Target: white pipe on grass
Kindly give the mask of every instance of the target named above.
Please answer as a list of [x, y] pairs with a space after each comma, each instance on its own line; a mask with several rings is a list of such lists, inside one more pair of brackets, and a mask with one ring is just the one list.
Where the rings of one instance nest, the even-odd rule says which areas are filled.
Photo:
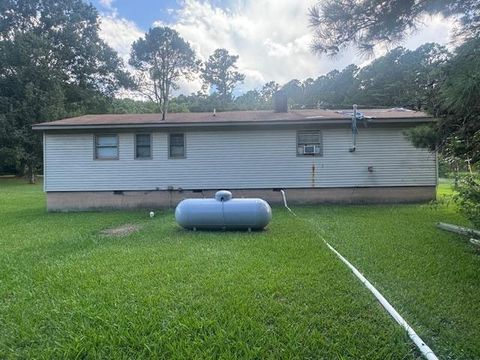
[[480, 231], [459, 226], [451, 224], [439, 222], [438, 224], [437, 222], [437, 227], [444, 230], [456, 233], [461, 235], [472, 236], [480, 236]]
[[335, 253], [340, 260], [347, 265], [355, 275], [363, 284], [377, 299], [386, 310], [394, 319], [401, 326], [407, 331], [407, 334], [427, 360], [438, 360], [438, 358], [430, 348], [418, 335], [406, 321], [385, 298], [364, 276], [335, 249], [326, 241], [323, 239], [328, 248]]
[[473, 238], [471, 238], [470, 240], [470, 244], [471, 243], [475, 245], [480, 246], [480, 240]]
[[[357, 269], [344, 257], [320, 235], [321, 238], [326, 245], [353, 273], [361, 282], [375, 297], [396, 322], [405, 329], [409, 337], [413, 341], [424, 357], [428, 360], [438, 360], [438, 358], [428, 345], [422, 340], [414, 330], [386, 299], [363, 275], [358, 269]], [[285, 191], [281, 189], [284, 205], [288, 211], [296, 217], [298, 217], [288, 206]]]
[[282, 188], [280, 191], [282, 195], [284, 206], [287, 210], [295, 216], [297, 216], [288, 206], [287, 202], [286, 195], [285, 191]]

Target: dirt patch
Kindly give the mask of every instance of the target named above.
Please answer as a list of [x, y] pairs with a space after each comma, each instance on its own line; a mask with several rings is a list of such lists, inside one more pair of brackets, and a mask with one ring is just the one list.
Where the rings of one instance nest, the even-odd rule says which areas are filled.
[[118, 227], [107, 229], [102, 230], [100, 234], [108, 236], [117, 237], [126, 236], [138, 231], [142, 228], [140, 225], [130, 224], [125, 224]]

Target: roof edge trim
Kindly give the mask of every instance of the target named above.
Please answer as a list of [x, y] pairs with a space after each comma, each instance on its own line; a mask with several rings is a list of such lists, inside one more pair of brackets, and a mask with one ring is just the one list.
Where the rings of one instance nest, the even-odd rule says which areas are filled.
[[[97, 124], [75, 125], [49, 125], [45, 123], [31, 126], [33, 130], [45, 130], [88, 129], [110, 129], [117, 128], [121, 129], [130, 128], [166, 128], [193, 127], [226, 127], [249, 126], [253, 127], [264, 126], [298, 125], [323, 124], [333, 125], [348, 124], [352, 123], [350, 119], [335, 119], [315, 118], [317, 119], [293, 120], [288, 120], [280, 121], [276, 120], [270, 121], [250, 121], [228, 122], [196, 122], [142, 123], [118, 124]], [[438, 119], [431, 117], [413, 117], [409, 118], [376, 118], [366, 119], [368, 123], [376, 124], [417, 123], [423, 123], [434, 122]]]

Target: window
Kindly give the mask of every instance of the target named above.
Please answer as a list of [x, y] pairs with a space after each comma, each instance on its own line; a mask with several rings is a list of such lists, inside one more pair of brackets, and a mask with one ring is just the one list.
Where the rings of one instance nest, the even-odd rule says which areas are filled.
[[119, 157], [119, 142], [118, 135], [95, 135], [95, 159], [104, 160], [117, 160]]
[[169, 157], [172, 158], [185, 158], [185, 138], [184, 134], [180, 133], [173, 133], [169, 135]]
[[151, 159], [152, 157], [152, 146], [151, 148], [152, 139], [151, 134], [136, 134], [135, 137], [135, 159]]
[[321, 137], [321, 133], [317, 129], [312, 131], [301, 131], [297, 132], [297, 155], [304, 156], [322, 156]]

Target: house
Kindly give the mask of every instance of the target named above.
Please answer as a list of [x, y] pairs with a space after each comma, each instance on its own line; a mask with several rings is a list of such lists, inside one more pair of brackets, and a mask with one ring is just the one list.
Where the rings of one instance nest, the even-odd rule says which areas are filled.
[[363, 117], [357, 117], [357, 132], [352, 131], [353, 116], [347, 111], [319, 110], [302, 110], [286, 112], [250, 111], [207, 113], [171, 113], [164, 122], [159, 114], [127, 114], [89, 115], [34, 125], [34, 129], [43, 132], [44, 154], [44, 189], [47, 195], [47, 208], [54, 211], [108, 208], [154, 208], [175, 205], [184, 198], [210, 196], [218, 189], [232, 190], [235, 197], [260, 197], [272, 203], [280, 203], [282, 199], [279, 189], [285, 189], [289, 203], [313, 203], [328, 202], [343, 203], [414, 202], [434, 199], [437, 180], [437, 155], [424, 149], [415, 148], [404, 135], [405, 129], [435, 120], [424, 113], [399, 109], [372, 110], [361, 110]]

